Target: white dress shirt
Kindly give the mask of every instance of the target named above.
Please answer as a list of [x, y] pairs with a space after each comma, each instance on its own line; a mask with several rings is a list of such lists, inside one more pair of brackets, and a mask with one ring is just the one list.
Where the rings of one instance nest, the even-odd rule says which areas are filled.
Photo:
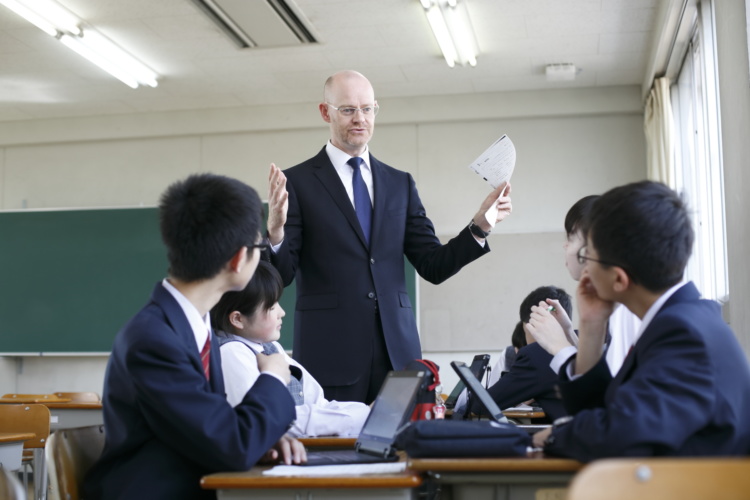
[[[294, 436], [325, 436], [329, 435], [350, 436], [358, 435], [369, 413], [369, 406], [359, 402], [345, 402], [329, 401], [324, 398], [323, 389], [310, 373], [295, 360], [287, 355], [283, 348], [278, 342], [274, 342], [279, 353], [283, 353], [289, 364], [299, 367], [302, 372], [302, 380], [304, 404], [296, 406], [296, 419], [289, 433]], [[259, 375], [256, 356], [249, 346], [259, 352], [263, 351], [262, 345], [232, 334], [227, 335], [238, 342], [227, 342], [221, 345], [222, 366], [227, 397], [230, 404], [234, 407], [241, 402]]]

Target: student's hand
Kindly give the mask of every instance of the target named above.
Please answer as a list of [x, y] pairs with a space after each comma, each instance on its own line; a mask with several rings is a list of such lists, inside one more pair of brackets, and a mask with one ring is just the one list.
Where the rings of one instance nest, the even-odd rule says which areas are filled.
[[536, 448], [543, 448], [546, 440], [552, 432], [552, 427], [547, 428], [542, 430], [532, 435], [532, 439], [533, 447]]
[[485, 231], [489, 231], [495, 227], [496, 223], [503, 221], [512, 211], [512, 205], [510, 196], [511, 190], [511, 186], [509, 182], [504, 182], [488, 195], [473, 218], [475, 224]]
[[288, 362], [287, 362], [285, 357], [281, 352], [267, 355], [263, 354], [256, 356], [258, 367], [260, 372], [270, 372], [281, 377], [285, 382], [285, 384], [289, 384], [291, 375]]
[[278, 462], [282, 462], [286, 465], [299, 464], [303, 463], [307, 461], [306, 449], [302, 443], [296, 439], [288, 435], [284, 435], [271, 449], [267, 451], [261, 461], [274, 463]]
[[269, 242], [273, 245], [277, 245], [283, 241], [284, 237], [284, 225], [287, 219], [288, 203], [288, 192], [286, 188], [287, 179], [282, 171], [272, 163], [270, 169], [269, 178], [268, 211], [268, 218], [267, 225]]
[[607, 330], [607, 321], [614, 308], [614, 303], [600, 298], [596, 291], [586, 268], [584, 268], [577, 290], [577, 300], [579, 312], [579, 339], [578, 354], [575, 361], [575, 375], [582, 375], [596, 365], [601, 358]]
[[554, 309], [550, 313], [558, 322], [561, 326], [569, 343], [574, 346], [577, 346], [578, 342], [578, 338], [573, 327], [572, 322], [564, 308], [560, 304], [558, 300], [554, 299], [546, 299], [546, 304], [542, 303], [539, 307], [546, 307], [548, 311], [550, 306]]
[[561, 325], [548, 309], [549, 305], [545, 302], [540, 302], [540, 304], [532, 307], [529, 322], [523, 324], [524, 331], [533, 337], [541, 346], [545, 350], [549, 353], [554, 356], [564, 348], [572, 345], [568, 340]]

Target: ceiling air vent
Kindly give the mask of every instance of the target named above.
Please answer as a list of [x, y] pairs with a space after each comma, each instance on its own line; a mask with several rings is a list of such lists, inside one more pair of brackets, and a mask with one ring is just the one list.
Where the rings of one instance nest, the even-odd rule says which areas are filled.
[[292, 0], [191, 0], [205, 13], [241, 48], [290, 46], [313, 43], [318, 43], [309, 22]]

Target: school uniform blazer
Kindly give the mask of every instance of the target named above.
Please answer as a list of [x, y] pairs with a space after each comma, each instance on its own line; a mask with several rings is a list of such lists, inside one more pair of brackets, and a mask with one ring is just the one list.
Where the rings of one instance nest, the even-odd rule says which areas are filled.
[[733, 333], [721, 317], [719, 306], [714, 301], [701, 300], [697, 288], [689, 282], [674, 293], [653, 318], [613, 379], [604, 358], [595, 367], [578, 379], [560, 384], [567, 411], [575, 415], [573, 421], [553, 431], [552, 445], [545, 447], [546, 452], [572, 457], [587, 462], [598, 458], [620, 456], [673, 456], [746, 455], [750, 450], [750, 426], [746, 423], [750, 410], [750, 370], [744, 353]]
[[421, 276], [431, 283], [440, 283], [456, 273], [465, 265], [489, 251], [489, 245], [480, 246], [467, 228], [443, 246], [438, 239], [432, 223], [427, 217], [411, 175], [393, 168], [370, 156], [374, 188], [374, 203], [370, 248], [366, 242], [353, 206], [339, 177], [324, 148], [314, 157], [286, 171], [289, 205], [284, 242], [272, 259], [287, 286], [296, 278], [297, 295], [295, 316], [294, 357], [312, 373], [322, 386], [352, 385], [362, 376], [364, 359], [369, 362], [373, 337], [380, 334], [374, 312], [377, 307], [391, 363], [394, 369], [402, 369], [411, 360], [421, 358], [421, 349], [414, 314], [405, 283], [404, 260], [405, 255]]
[[[487, 390], [499, 408], [503, 409], [520, 404], [530, 399], [535, 399], [536, 403], [543, 408], [547, 418], [553, 420], [566, 414], [562, 401], [556, 391], [558, 376], [549, 366], [552, 356], [535, 342], [523, 347], [519, 350], [513, 363], [507, 373]], [[472, 411], [476, 413], [487, 413], [478, 400], [474, 398], [472, 404]]]
[[106, 439], [103, 454], [86, 477], [85, 496], [86, 500], [107, 499], [192, 499], [215, 498], [215, 492], [200, 489], [200, 477], [211, 472], [248, 470], [283, 435], [295, 417], [294, 402], [283, 384], [273, 376], [261, 376], [240, 405], [233, 409], [226, 400], [221, 365], [219, 342], [212, 334], [210, 361], [210, 383], [205, 377], [193, 333], [186, 317], [177, 302], [161, 284], [157, 284], [150, 301], [116, 336], [105, 376], [103, 410]]

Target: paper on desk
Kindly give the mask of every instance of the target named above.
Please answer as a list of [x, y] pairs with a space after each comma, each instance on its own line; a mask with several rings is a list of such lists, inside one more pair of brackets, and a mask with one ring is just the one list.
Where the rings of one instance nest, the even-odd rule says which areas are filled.
[[263, 475], [276, 476], [345, 476], [367, 474], [386, 474], [399, 473], [404, 471], [406, 467], [406, 462], [390, 462], [386, 463], [356, 464], [309, 466], [283, 465], [278, 465], [268, 470], [263, 471]]
[[516, 161], [516, 151], [511, 139], [504, 135], [489, 147], [473, 162], [469, 166], [471, 169], [496, 188], [504, 182], [509, 181], [513, 172]]

